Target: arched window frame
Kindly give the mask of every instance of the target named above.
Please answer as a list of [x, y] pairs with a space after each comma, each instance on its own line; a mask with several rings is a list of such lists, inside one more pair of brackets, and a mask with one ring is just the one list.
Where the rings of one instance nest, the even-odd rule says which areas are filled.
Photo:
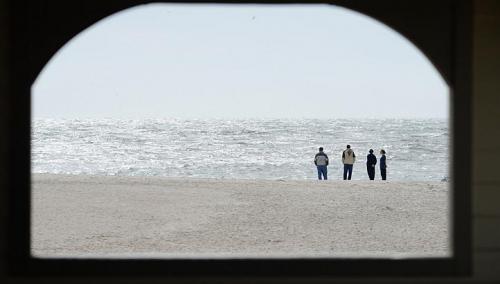
[[8, 96], [11, 110], [8, 114], [10, 150], [8, 175], [9, 217], [9, 241], [8, 252], [10, 272], [14, 274], [62, 276], [86, 275], [127, 276], [159, 275], [181, 277], [292, 277], [375, 276], [468, 275], [471, 270], [470, 179], [471, 168], [470, 147], [471, 137], [471, 95], [472, 91], [471, 56], [472, 16], [471, 1], [425, 1], [419, 0], [399, 1], [395, 0], [355, 1], [338, 0], [330, 2], [363, 13], [389, 25], [412, 41], [427, 55], [444, 77], [451, 89], [451, 108], [450, 117], [452, 132], [451, 170], [452, 174], [451, 220], [453, 256], [444, 258], [384, 259], [325, 258], [307, 259], [112, 259], [38, 259], [31, 256], [30, 244], [31, 160], [30, 151], [31, 131], [31, 85], [40, 71], [54, 53], [74, 35], [99, 20], [120, 10], [153, 1], [130, 0], [118, 1], [79, 0], [73, 1], [20, 1], [10, 0], [8, 4], [10, 19], [9, 69], [10, 81]]

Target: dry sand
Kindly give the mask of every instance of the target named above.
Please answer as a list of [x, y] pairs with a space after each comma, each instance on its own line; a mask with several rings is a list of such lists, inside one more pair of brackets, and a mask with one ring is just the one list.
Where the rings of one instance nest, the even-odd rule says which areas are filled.
[[212, 257], [316, 257], [320, 256], [337, 257], [437, 257], [450, 256], [448, 182], [328, 181], [305, 180], [301, 181], [178, 179], [153, 177], [109, 177], [36, 174], [33, 178], [32, 201], [32, 253], [39, 257]]

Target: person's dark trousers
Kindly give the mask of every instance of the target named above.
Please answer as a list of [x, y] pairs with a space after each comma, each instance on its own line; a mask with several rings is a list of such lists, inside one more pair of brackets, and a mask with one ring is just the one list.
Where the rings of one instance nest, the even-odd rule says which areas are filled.
[[351, 164], [344, 164], [344, 170], [343, 179], [346, 180], [346, 179], [351, 180], [352, 173], [353, 167], [353, 165]]
[[327, 167], [326, 165], [324, 166], [317, 166], [318, 175], [318, 179], [321, 180], [322, 180], [322, 176], [324, 180], [327, 180]]
[[367, 165], [367, 169], [368, 175], [370, 180], [374, 180], [375, 176], [375, 168], [371, 165]]
[[386, 180], [386, 169], [381, 169], [380, 172], [381, 170], [381, 174], [382, 180]]

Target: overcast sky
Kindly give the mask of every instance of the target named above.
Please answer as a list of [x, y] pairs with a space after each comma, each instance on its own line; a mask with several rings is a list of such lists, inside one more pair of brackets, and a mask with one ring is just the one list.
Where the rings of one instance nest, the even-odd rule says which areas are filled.
[[285, 6], [149, 4], [122, 11], [95, 24], [68, 42], [49, 62], [33, 85], [33, 111], [35, 118], [167, 118], [171, 117], [188, 118], [260, 118], [316, 118], [403, 117], [448, 118], [448, 87], [440, 75], [424, 55], [407, 40], [386, 26], [366, 16], [339, 7], [320, 5], [289, 5]]

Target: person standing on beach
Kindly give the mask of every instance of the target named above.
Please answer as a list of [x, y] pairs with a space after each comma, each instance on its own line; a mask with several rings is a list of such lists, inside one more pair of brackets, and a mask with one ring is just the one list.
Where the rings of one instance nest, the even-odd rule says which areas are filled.
[[344, 165], [344, 169], [343, 178], [345, 181], [346, 179], [351, 180], [353, 165], [355, 163], [355, 159], [356, 157], [354, 152], [351, 148], [350, 145], [347, 145], [347, 149], [343, 151], [342, 156], [342, 161]]
[[366, 161], [368, 175], [370, 180], [374, 180], [375, 174], [375, 166], [377, 162], [376, 156], [373, 153], [373, 149], [371, 149], [370, 148], [369, 153], [367, 156], [367, 163]]
[[320, 180], [322, 180], [322, 176], [324, 180], [327, 180], [327, 167], [329, 162], [328, 157], [323, 151], [323, 147], [319, 147], [319, 151], [315, 156], [314, 160], [314, 164], [317, 166], [318, 178]]
[[386, 154], [385, 150], [381, 149], [380, 152], [381, 156], [382, 155], [380, 159], [380, 169], [382, 180], [386, 180], [386, 170], [387, 166], [386, 162], [386, 158], [385, 154]]

